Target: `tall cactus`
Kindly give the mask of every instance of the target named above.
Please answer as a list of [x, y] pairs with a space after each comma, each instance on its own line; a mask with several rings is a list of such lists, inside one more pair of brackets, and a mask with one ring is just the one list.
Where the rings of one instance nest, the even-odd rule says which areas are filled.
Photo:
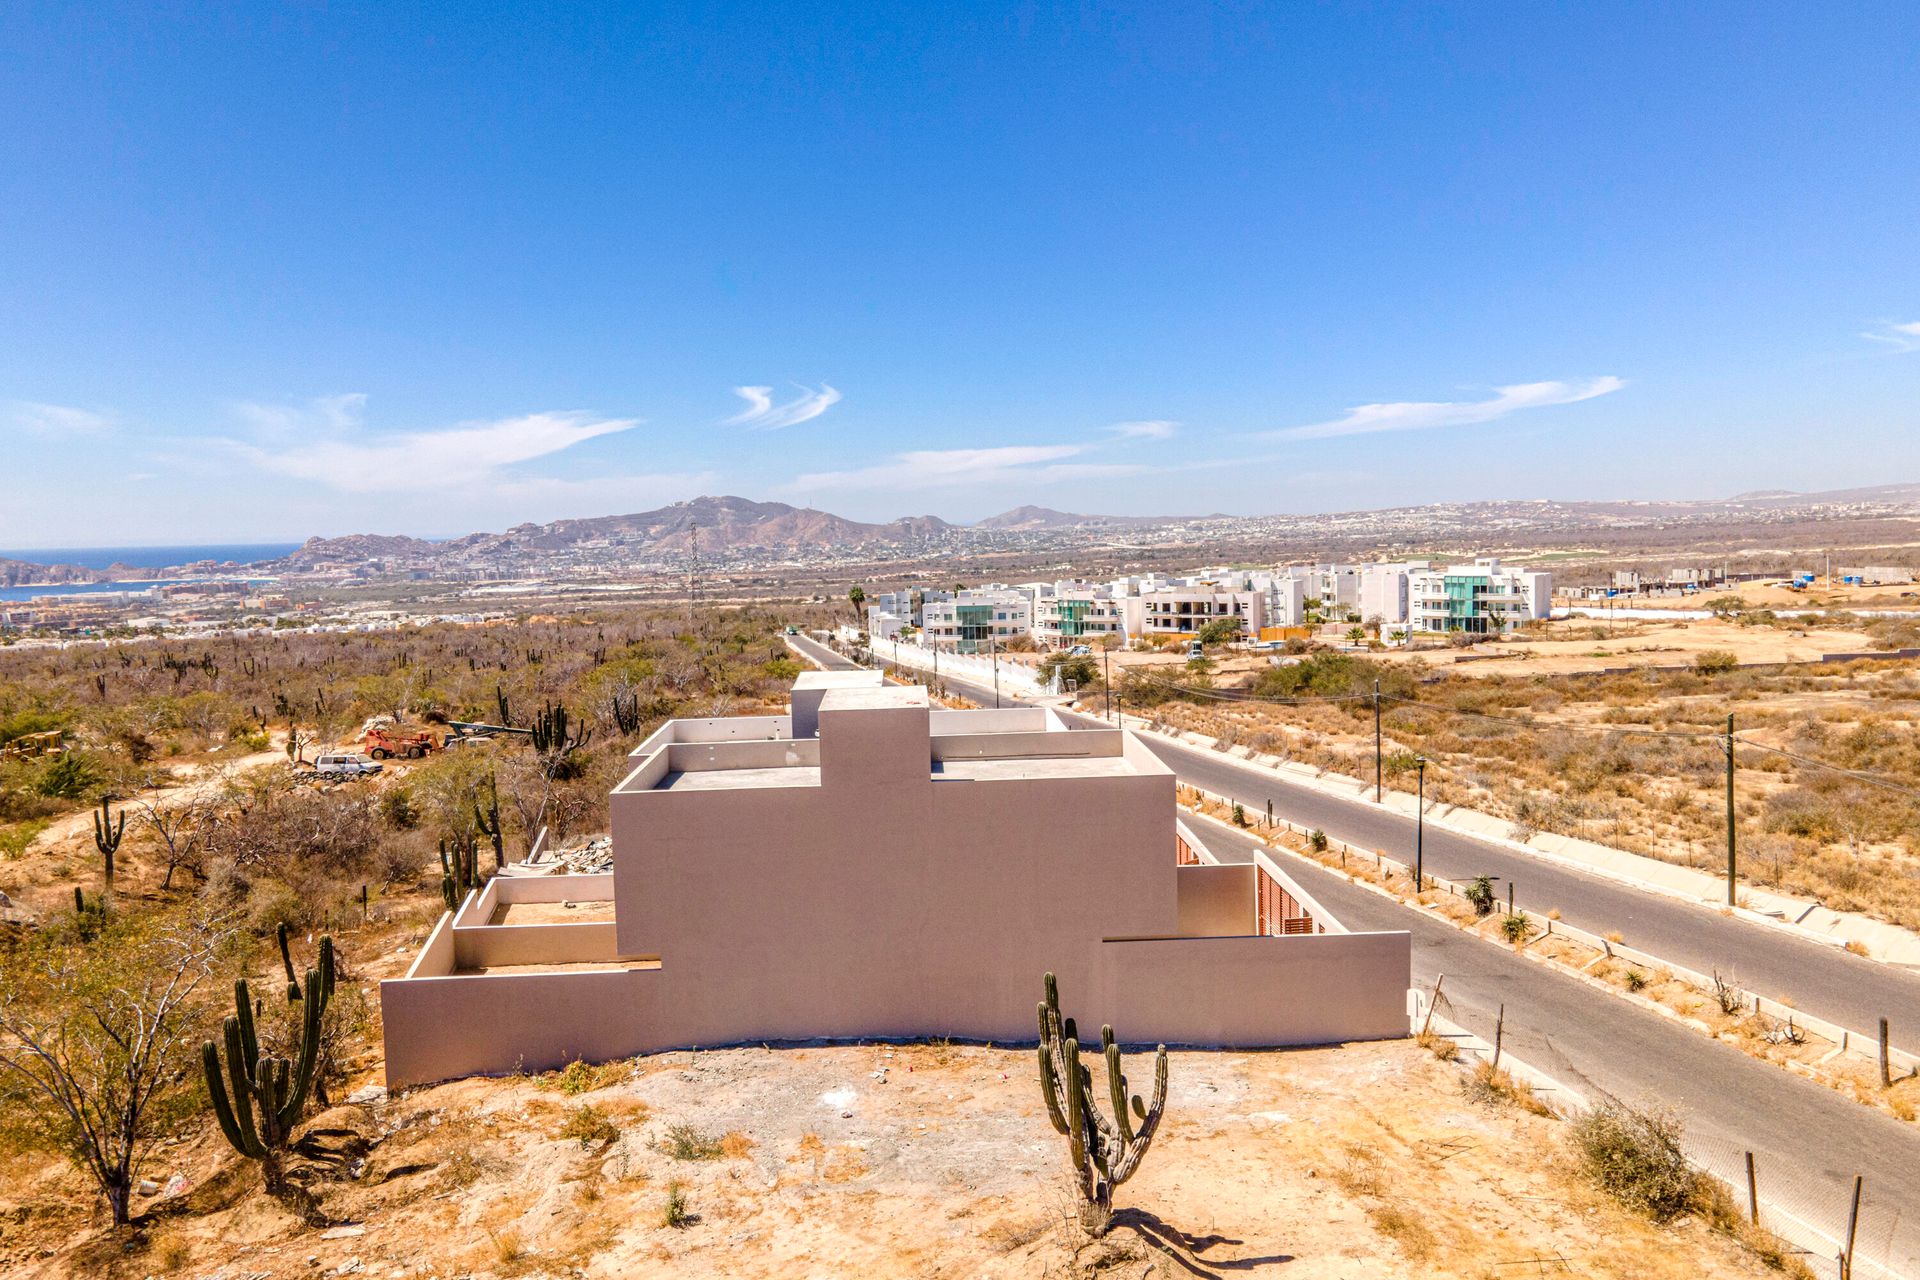
[[483, 807], [478, 789], [475, 794], [474, 803], [475, 823], [480, 833], [489, 837], [494, 854], [496, 875], [505, 869], [503, 827], [501, 822], [496, 782], [493, 775], [489, 774], [486, 786], [486, 802]]
[[95, 845], [104, 859], [104, 888], [109, 895], [112, 890], [115, 867], [114, 857], [123, 839], [126, 815], [123, 809], [116, 820], [111, 808], [111, 796], [102, 796], [99, 811], [93, 816]]
[[1163, 1115], [1167, 1085], [1167, 1059], [1165, 1045], [1157, 1047], [1152, 1102], [1144, 1105], [1139, 1095], [1132, 1095], [1130, 1117], [1128, 1085], [1111, 1025], [1101, 1028], [1112, 1119], [1102, 1114], [1095, 1098], [1090, 1070], [1080, 1063], [1077, 1027], [1073, 1019], [1061, 1017], [1055, 975], [1047, 973], [1044, 980], [1045, 999], [1038, 1004], [1039, 1040], [1037, 1055], [1042, 1090], [1053, 1127], [1069, 1139], [1069, 1163], [1082, 1198], [1081, 1221], [1091, 1236], [1103, 1236], [1111, 1225], [1113, 1189], [1131, 1177], [1146, 1152]]
[[290, 1003], [302, 1001], [302, 989], [296, 978], [289, 947], [289, 929], [286, 921], [281, 921], [277, 927], [276, 933], [278, 946], [287, 980], [287, 998]]
[[307, 969], [303, 991], [300, 1038], [293, 1059], [262, 1055], [255, 1026], [255, 1008], [246, 979], [235, 981], [235, 1013], [223, 1024], [224, 1064], [220, 1047], [210, 1040], [203, 1043], [202, 1064], [209, 1098], [222, 1133], [235, 1151], [260, 1162], [270, 1191], [278, 1195], [285, 1189], [279, 1161], [303, 1112], [317, 1072], [325, 1012], [335, 989], [335, 962], [331, 937], [321, 938], [316, 968]]
[[456, 911], [469, 892], [479, 885], [477, 840], [472, 834], [439, 840], [439, 856], [443, 872], [442, 887], [443, 901], [447, 911]]
[[591, 728], [583, 724], [573, 724], [569, 713], [563, 704], [549, 703], [535, 719], [531, 732], [532, 743], [538, 753], [544, 756], [564, 757], [585, 746], [592, 736]]

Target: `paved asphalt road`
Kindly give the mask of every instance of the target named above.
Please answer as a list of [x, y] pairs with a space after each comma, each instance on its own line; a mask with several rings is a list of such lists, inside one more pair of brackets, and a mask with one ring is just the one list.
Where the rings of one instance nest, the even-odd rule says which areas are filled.
[[[1896, 1274], [1920, 1275], [1920, 1134], [1913, 1128], [1586, 984], [1358, 888], [1335, 873], [1291, 859], [1283, 865], [1350, 929], [1412, 932], [1414, 981], [1428, 991], [1441, 973], [1453, 1020], [1490, 1039], [1502, 1005], [1507, 1013], [1504, 1042], [1517, 1057], [1577, 1087], [1587, 1085], [1632, 1101], [1658, 1100], [1683, 1112], [1697, 1157], [1724, 1174], [1738, 1174], [1743, 1151], [1753, 1150], [1764, 1194], [1831, 1236], [1842, 1235], [1852, 1177], [1864, 1174], [1867, 1190], [1860, 1234], [1861, 1256], [1893, 1266]], [[1427, 864], [1443, 875], [1520, 875], [1521, 902], [1560, 906], [1564, 918], [1588, 928], [1619, 928], [1641, 946], [1705, 968], [1736, 966], [1747, 980], [1764, 967], [1789, 979], [1763, 990], [1891, 990], [1910, 1020], [1920, 1021], [1920, 986], [1867, 961], [1592, 877], [1561, 870], [1460, 837], [1428, 830]], [[1278, 812], [1357, 844], [1397, 851], [1411, 847], [1410, 824], [1386, 813], [1253, 773], [1201, 751], [1149, 744], [1183, 779], [1261, 810], [1271, 797]], [[1253, 840], [1208, 825], [1202, 836], [1223, 860], [1250, 857]], [[798, 647], [829, 669], [853, 669], [854, 663], [808, 640]], [[949, 686], [970, 697], [981, 691], [950, 678]], [[1874, 979], [1907, 985], [1875, 988]]]
[[[1910, 1274], [1920, 1274], [1920, 1131], [1685, 1027], [1357, 887], [1335, 873], [1289, 858], [1280, 864], [1344, 924], [1355, 931], [1411, 931], [1414, 981], [1427, 991], [1442, 972], [1452, 1018], [1490, 1041], [1501, 1005], [1506, 1009], [1504, 1044], [1519, 1058], [1578, 1088], [1583, 1081], [1629, 1101], [1657, 1100], [1682, 1111], [1700, 1158], [1724, 1174], [1741, 1173], [1741, 1152], [1753, 1150], [1763, 1191], [1829, 1235], [1841, 1235], [1853, 1174], [1866, 1177], [1860, 1248]], [[1223, 861], [1249, 858], [1253, 840], [1207, 824], [1197, 833]]]

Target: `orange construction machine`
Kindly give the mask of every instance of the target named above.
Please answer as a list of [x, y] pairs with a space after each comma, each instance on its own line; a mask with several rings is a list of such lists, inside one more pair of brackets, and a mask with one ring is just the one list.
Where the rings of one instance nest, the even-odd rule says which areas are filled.
[[391, 727], [377, 726], [367, 729], [361, 742], [368, 755], [377, 761], [394, 757], [419, 758], [439, 749], [441, 744], [430, 731], [404, 732]]

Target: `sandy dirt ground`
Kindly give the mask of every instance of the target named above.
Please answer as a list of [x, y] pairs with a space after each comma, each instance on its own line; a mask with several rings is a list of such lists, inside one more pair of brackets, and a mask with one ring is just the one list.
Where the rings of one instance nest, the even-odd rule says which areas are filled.
[[[1682, 666], [1692, 664], [1703, 651], [1731, 651], [1742, 664], [1819, 661], [1825, 654], [1869, 652], [1874, 646], [1859, 632], [1828, 628], [1800, 630], [1752, 627], [1708, 619], [1617, 623], [1607, 635], [1605, 620], [1555, 623], [1546, 639], [1509, 640], [1462, 650], [1426, 650], [1404, 655], [1422, 659], [1436, 670], [1473, 676], [1570, 674], [1635, 666]], [[1394, 653], [1380, 655], [1395, 661]]]
[[[308, 1230], [259, 1190], [256, 1173], [205, 1132], [161, 1150], [149, 1177], [184, 1176], [178, 1195], [145, 1201], [146, 1233], [130, 1251], [101, 1233], [81, 1184], [59, 1165], [8, 1169], [0, 1187], [0, 1272], [20, 1280], [78, 1276], [271, 1278], [301, 1276], [490, 1277], [981, 1277], [1156, 1276], [1395, 1277], [1575, 1274], [1598, 1277], [1739, 1277], [1769, 1274], [1748, 1253], [1694, 1221], [1656, 1229], [1614, 1207], [1573, 1179], [1558, 1121], [1466, 1099], [1460, 1072], [1407, 1041], [1293, 1052], [1173, 1054], [1168, 1118], [1138, 1175], [1121, 1188], [1114, 1232], [1090, 1243], [1073, 1223], [1059, 1140], [1047, 1122], [1032, 1075], [1032, 1051], [944, 1045], [807, 1047], [664, 1054], [603, 1070], [575, 1097], [550, 1078], [455, 1082], [364, 1106], [339, 1106], [311, 1122], [319, 1157], [301, 1168], [336, 1226]], [[675, 1159], [671, 1134], [683, 1124], [714, 1145], [698, 1159]], [[689, 1218], [666, 1226], [663, 1208], [677, 1187]]]
[[[1836, 582], [1830, 586], [1821, 578], [1813, 586], [1801, 590], [1780, 585], [1778, 580], [1745, 582], [1729, 588], [1714, 588], [1684, 596], [1617, 597], [1618, 607], [1699, 610], [1709, 599], [1736, 594], [1748, 608], [1792, 612], [1825, 608], [1908, 610], [1920, 610], [1920, 586], [1907, 585], [1858, 586]], [[1559, 607], [1583, 608], [1595, 612], [1604, 611], [1605, 602], [1564, 599], [1554, 602]], [[1821, 566], [1814, 564], [1809, 567], [1818, 573]]]
[[[17, 859], [0, 863], [0, 888], [19, 905], [37, 911], [70, 906], [72, 887], [77, 884], [90, 894], [98, 892], [102, 882], [101, 858], [93, 842], [95, 808], [85, 808], [54, 818]], [[116, 800], [115, 813], [126, 812], [125, 842], [116, 858], [116, 892], [147, 893], [159, 884], [160, 872], [142, 846], [140, 806], [143, 802], [163, 807], [214, 794], [230, 776], [288, 764], [283, 745], [276, 749], [178, 765], [169, 784]]]

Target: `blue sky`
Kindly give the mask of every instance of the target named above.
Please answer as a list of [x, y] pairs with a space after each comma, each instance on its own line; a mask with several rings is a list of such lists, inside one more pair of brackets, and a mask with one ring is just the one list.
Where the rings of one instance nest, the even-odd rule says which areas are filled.
[[1920, 480], [1919, 6], [1730, 5], [790, 6], [15, 5], [0, 7], [0, 444], [8, 461], [0, 546], [271, 538], [370, 530], [445, 535], [730, 491], [878, 519], [925, 512], [969, 520], [1024, 502], [1113, 513], [1312, 511], [1479, 497], [1669, 497]]

